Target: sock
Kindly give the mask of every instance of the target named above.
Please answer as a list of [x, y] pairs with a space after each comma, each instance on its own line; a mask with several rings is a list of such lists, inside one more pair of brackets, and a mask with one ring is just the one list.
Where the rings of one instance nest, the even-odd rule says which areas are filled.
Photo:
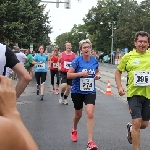
[[64, 95], [64, 93], [61, 93], [61, 97], [65, 96]]
[[64, 95], [64, 99], [67, 99], [68, 96]]

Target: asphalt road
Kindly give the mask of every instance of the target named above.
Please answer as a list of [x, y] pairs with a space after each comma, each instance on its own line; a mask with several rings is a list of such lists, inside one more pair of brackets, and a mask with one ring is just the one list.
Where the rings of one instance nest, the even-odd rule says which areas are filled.
[[[36, 95], [36, 84], [34, 78], [33, 79], [28, 86], [25, 91], [18, 100], [17, 105], [19, 111], [20, 111], [23, 121], [33, 136], [40, 150], [86, 150], [87, 139], [86, 124], [86, 117], [84, 112], [78, 126], [78, 132], [79, 140], [75, 143], [70, 140], [70, 136], [72, 125], [72, 119], [74, 112], [73, 104], [69, 96], [68, 101], [69, 105], [62, 105], [58, 103], [59, 95], [55, 95], [51, 92], [50, 81], [50, 76], [48, 73], [46, 83], [46, 89], [44, 99], [43, 101], [40, 101], [40, 97]], [[94, 140], [99, 148], [99, 150], [132, 150], [132, 146], [127, 141], [126, 136], [127, 134], [126, 125], [131, 119], [128, 109], [128, 105], [118, 97], [114, 96], [109, 96], [105, 95], [103, 91], [105, 91], [107, 86], [107, 82], [98, 81], [97, 85], [99, 85], [97, 92], [96, 106], [95, 113], [95, 121]], [[141, 150], [150, 150], [150, 126], [146, 129], [141, 131]]]

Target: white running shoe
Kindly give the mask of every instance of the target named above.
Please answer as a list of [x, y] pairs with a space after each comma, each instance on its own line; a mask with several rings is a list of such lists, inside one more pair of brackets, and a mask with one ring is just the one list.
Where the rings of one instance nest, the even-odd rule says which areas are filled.
[[69, 105], [68, 104], [67, 100], [63, 99], [62, 103], [65, 105]]
[[59, 102], [61, 104], [63, 104], [63, 99], [64, 98], [60, 97]]

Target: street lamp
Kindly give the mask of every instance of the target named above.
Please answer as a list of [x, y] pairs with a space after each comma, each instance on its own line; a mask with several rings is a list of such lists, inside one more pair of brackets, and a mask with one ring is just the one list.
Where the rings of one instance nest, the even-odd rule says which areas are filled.
[[113, 40], [114, 36], [114, 30], [115, 28], [114, 27], [115, 21], [111, 22], [108, 22], [109, 25], [111, 25], [112, 32], [111, 39], [112, 39], [111, 42], [111, 64], [113, 64], [113, 51], [114, 39]]
[[[114, 41], [113, 42], [114, 38], [113, 40], [114, 36], [114, 30], [115, 28], [114, 27], [115, 21], [111, 22], [108, 22], [109, 25], [111, 25], [112, 34], [111, 37], [112, 41], [111, 39], [111, 64], [113, 64], [113, 54], [112, 56], [113, 52], [113, 47], [114, 43], [113, 45]], [[103, 25], [103, 22], [100, 22], [100, 25]]]

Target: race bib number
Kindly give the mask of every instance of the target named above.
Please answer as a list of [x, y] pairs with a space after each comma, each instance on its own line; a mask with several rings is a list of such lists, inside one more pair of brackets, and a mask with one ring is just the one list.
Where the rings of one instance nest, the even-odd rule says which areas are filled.
[[150, 71], [138, 71], [134, 72], [134, 86], [146, 86], [150, 85]]
[[65, 69], [69, 69], [69, 68], [71, 64], [71, 62], [64, 61], [64, 67]]
[[45, 69], [45, 63], [41, 63], [43, 64], [38, 64], [36, 65], [37, 69], [42, 70], [40, 69]]
[[80, 90], [83, 91], [93, 91], [94, 89], [94, 79], [92, 78], [80, 78]]
[[58, 68], [58, 63], [53, 63], [53, 68]]

